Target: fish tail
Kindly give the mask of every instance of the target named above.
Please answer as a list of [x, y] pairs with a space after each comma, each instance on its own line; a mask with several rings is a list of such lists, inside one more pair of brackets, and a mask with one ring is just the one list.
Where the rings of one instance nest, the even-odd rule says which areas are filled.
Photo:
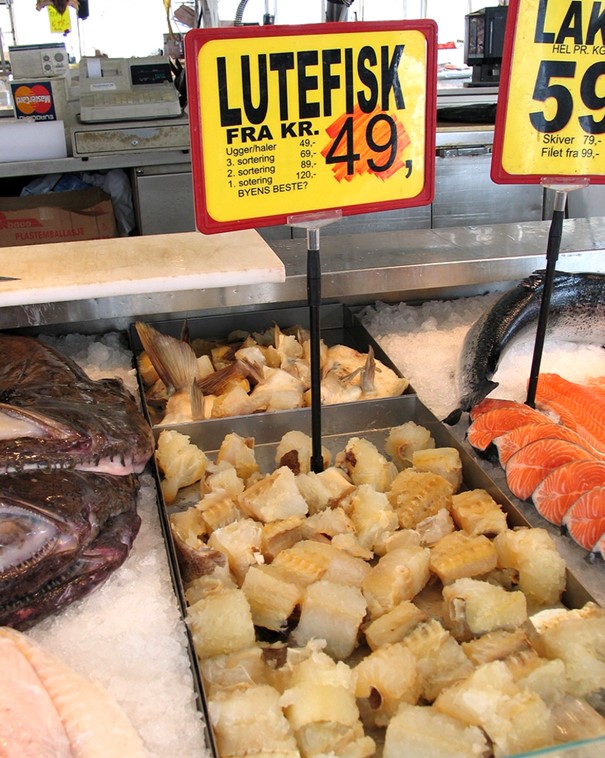
[[189, 344], [166, 334], [162, 334], [150, 325], [143, 322], [136, 322], [135, 327], [142, 345], [158, 375], [167, 388], [173, 388], [177, 390], [188, 390], [197, 373], [197, 366], [195, 353]]
[[192, 420], [205, 420], [205, 410], [204, 395], [198, 384], [194, 381], [192, 381], [190, 392], [190, 397]]
[[216, 371], [203, 379], [197, 379], [196, 383], [201, 391], [206, 394], [221, 394], [230, 382], [242, 378], [246, 373], [246, 366], [243, 361], [239, 360], [234, 363]]
[[456, 425], [460, 419], [462, 415], [463, 410], [460, 406], [449, 413], [446, 417], [442, 419], [442, 423], [447, 425], [452, 426]]
[[264, 382], [264, 371], [263, 366], [254, 361], [247, 358], [241, 358], [237, 361], [240, 367], [240, 373], [245, 376], [254, 380], [258, 384]]

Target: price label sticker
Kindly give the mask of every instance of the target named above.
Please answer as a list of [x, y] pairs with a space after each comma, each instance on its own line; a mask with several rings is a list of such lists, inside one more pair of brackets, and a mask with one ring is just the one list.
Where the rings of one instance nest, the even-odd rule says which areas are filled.
[[495, 130], [491, 175], [494, 181], [502, 183], [539, 183], [544, 177], [588, 177], [592, 183], [605, 183], [605, 6], [591, 0], [510, 0]]
[[60, 33], [64, 34], [71, 31], [71, 22], [69, 8], [66, 8], [63, 14], [56, 10], [53, 6], [49, 5], [47, 9], [48, 11], [50, 29], [51, 33]]
[[343, 215], [427, 204], [433, 201], [436, 99], [436, 27], [433, 21], [414, 22], [344, 23], [297, 26], [236, 27], [193, 30], [185, 38], [195, 208], [197, 228], [206, 233], [286, 223], [286, 216], [341, 208]]

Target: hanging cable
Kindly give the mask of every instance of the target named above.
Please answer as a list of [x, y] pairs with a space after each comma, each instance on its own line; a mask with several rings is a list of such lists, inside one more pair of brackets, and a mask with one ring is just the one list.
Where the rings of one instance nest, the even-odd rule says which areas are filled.
[[247, 4], [248, 0], [240, 0], [239, 4], [236, 11], [234, 23], [234, 26], [243, 26], [243, 16], [245, 8]]
[[326, 21], [346, 21], [348, 17], [348, 10], [354, 0], [328, 0], [326, 7]]

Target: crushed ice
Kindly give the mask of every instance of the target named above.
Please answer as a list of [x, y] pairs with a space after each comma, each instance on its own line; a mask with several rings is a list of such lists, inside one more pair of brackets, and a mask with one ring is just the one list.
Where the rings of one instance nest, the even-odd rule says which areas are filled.
[[[157, 495], [153, 477], [145, 472], [141, 478], [138, 509], [143, 524], [125, 563], [91, 594], [69, 606], [56, 616], [47, 618], [28, 631], [29, 635], [81, 673], [105, 687], [118, 701], [145, 742], [151, 757], [203, 758], [212, 755], [206, 746], [203, 723], [196, 703], [184, 625], [181, 620], [173, 587], [157, 509]], [[44, 338], [47, 342], [75, 360], [94, 378], [120, 376], [132, 392], [136, 392], [136, 377], [132, 368], [133, 356], [119, 333], [110, 333], [97, 338], [76, 334], [60, 338]]]
[[[490, 294], [451, 300], [427, 301], [419, 305], [377, 303], [362, 310], [360, 316], [363, 324], [391, 359], [408, 379], [419, 398], [439, 418], [443, 418], [456, 407], [459, 398], [457, 370], [465, 335], [475, 321], [500, 298], [501, 293]], [[541, 372], [557, 373], [573, 382], [582, 382], [592, 377], [605, 376], [605, 351], [599, 346], [546, 338], [540, 366]], [[514, 339], [503, 352], [498, 369], [493, 378], [499, 384], [489, 396], [525, 401], [533, 354], [534, 338], [531, 333]]]

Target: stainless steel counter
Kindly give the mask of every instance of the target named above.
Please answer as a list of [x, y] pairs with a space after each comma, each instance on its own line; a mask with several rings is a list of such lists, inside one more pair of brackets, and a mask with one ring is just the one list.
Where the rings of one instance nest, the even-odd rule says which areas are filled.
[[151, 166], [183, 163], [189, 168], [191, 164], [190, 151], [184, 150], [177, 150], [154, 151], [116, 153], [86, 157], [73, 157], [27, 161], [4, 162], [0, 163], [0, 178], [31, 176], [52, 173], [88, 172], [106, 170], [114, 168], [133, 168], [142, 165]]
[[[544, 266], [549, 222], [526, 223], [416, 230], [401, 232], [327, 236], [321, 240], [322, 295], [325, 302], [342, 302], [353, 305], [381, 301], [390, 302], [466, 296], [505, 286]], [[0, 309], [0, 329], [35, 327], [54, 327], [56, 331], [73, 331], [75, 323], [82, 332], [94, 333], [113, 328], [124, 328], [139, 316], [165, 318], [262, 309], [280, 305], [306, 303], [306, 241], [298, 239], [273, 241], [270, 245], [285, 264], [286, 280], [280, 283], [128, 295], [34, 305], [26, 303]], [[568, 219], [564, 223], [559, 269], [571, 271], [605, 271], [605, 217], [587, 219]]]

